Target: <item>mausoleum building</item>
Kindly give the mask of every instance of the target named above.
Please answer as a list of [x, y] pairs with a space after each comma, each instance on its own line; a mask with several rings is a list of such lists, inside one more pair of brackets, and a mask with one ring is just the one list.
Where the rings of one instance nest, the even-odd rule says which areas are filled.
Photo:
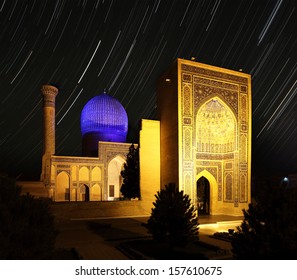
[[[157, 120], [142, 120], [139, 135], [140, 179], [141, 199], [149, 212], [156, 192], [169, 183], [175, 183], [178, 188], [188, 195], [200, 214], [221, 215], [242, 215], [242, 209], [247, 207], [251, 200], [251, 83], [251, 78], [249, 74], [208, 65], [178, 58], [157, 82]], [[51, 198], [55, 201], [100, 201], [119, 200], [121, 196], [120, 188], [122, 183], [121, 172], [131, 143], [126, 143], [128, 128], [128, 116], [122, 104], [115, 98], [104, 92], [90, 99], [84, 107], [81, 114], [82, 152], [81, 157], [55, 155], [55, 99], [59, 90], [51, 85], [42, 86], [44, 123], [44, 149], [41, 179]]]

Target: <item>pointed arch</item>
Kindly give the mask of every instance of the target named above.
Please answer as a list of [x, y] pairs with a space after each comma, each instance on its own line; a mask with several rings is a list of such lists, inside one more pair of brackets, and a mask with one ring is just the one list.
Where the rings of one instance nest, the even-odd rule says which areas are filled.
[[90, 201], [90, 194], [89, 185], [87, 184], [82, 184], [84, 183], [80, 184], [79, 193], [79, 201]]
[[225, 107], [229, 108], [233, 115], [235, 119], [235, 121], [237, 121], [238, 115], [237, 111], [236, 111], [232, 105], [221, 97], [222, 96], [216, 95], [215, 93], [208, 96], [203, 100], [201, 104], [198, 105], [200, 106], [196, 108], [195, 113], [196, 116], [198, 112], [201, 108], [203, 106], [207, 103], [212, 100], [217, 100]]
[[[209, 183], [209, 210], [209, 214], [212, 214], [214, 208], [216, 207], [218, 194], [218, 185], [217, 181], [213, 175], [208, 171], [205, 168], [204, 170], [197, 174], [196, 177], [196, 182], [201, 178], [203, 177], [206, 178]], [[196, 199], [197, 197], [197, 189], [196, 187]]]
[[203, 153], [213, 153], [220, 154], [230, 152], [234, 152], [237, 148], [237, 120], [235, 115], [232, 109], [221, 98], [214, 96], [205, 101], [198, 109], [196, 115], [196, 131], [197, 151]]
[[101, 172], [101, 168], [100, 168], [97, 166], [96, 166], [92, 169], [91, 173], [91, 177], [92, 179], [90, 180], [94, 181], [98, 181], [97, 182], [101, 181], [102, 176]]
[[209, 215], [209, 211], [210, 195], [210, 184], [208, 180], [203, 176], [199, 178], [196, 183], [197, 193], [197, 203], [198, 215]]
[[68, 173], [64, 171], [61, 171], [57, 176], [56, 182], [55, 197], [55, 201], [62, 201], [69, 200], [70, 190], [70, 178]]
[[111, 200], [117, 199], [121, 196], [120, 194], [120, 190], [122, 183], [121, 171], [123, 170], [124, 163], [126, 162], [125, 158], [121, 155], [118, 155], [113, 158], [112, 158], [108, 164], [108, 185], [107, 183], [108, 189], [107, 193], [108, 195], [108, 199]]
[[89, 200], [96, 201], [101, 201], [102, 199], [102, 194], [100, 185], [97, 183], [93, 185], [91, 191], [91, 199]]
[[88, 168], [86, 166], [82, 166], [79, 170], [79, 181], [89, 181], [89, 174], [90, 176], [89, 172], [90, 173]]

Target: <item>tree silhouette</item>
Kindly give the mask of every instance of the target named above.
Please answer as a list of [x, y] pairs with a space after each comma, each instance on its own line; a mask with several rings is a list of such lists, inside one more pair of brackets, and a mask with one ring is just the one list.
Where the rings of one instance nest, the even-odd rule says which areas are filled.
[[253, 203], [250, 204], [248, 209], [243, 211], [244, 215], [244, 219], [233, 239], [232, 244], [232, 251], [235, 258], [240, 259], [297, 259], [297, 211], [296, 207], [297, 199], [297, 192], [295, 188], [291, 189], [282, 186], [272, 187], [270, 183], [264, 182], [256, 186], [258, 192], [255, 197]]
[[124, 164], [124, 170], [121, 171], [121, 175], [123, 178], [123, 183], [120, 190], [122, 194], [124, 197], [129, 199], [134, 198], [140, 198], [140, 178], [139, 157], [139, 148], [134, 146], [134, 144], [133, 144], [129, 147], [129, 151], [127, 155], [126, 161]]
[[156, 201], [153, 203], [154, 207], [146, 225], [147, 228], [155, 240], [176, 245], [186, 245], [191, 240], [198, 240], [198, 223], [197, 212], [191, 202], [189, 196], [178, 190], [175, 184], [169, 184], [155, 195]]

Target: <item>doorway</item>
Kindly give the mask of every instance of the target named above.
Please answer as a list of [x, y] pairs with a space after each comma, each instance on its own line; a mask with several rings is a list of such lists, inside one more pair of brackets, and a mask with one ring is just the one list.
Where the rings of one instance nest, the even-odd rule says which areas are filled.
[[81, 201], [90, 201], [90, 197], [89, 186], [87, 184], [83, 184], [80, 189], [81, 197]]
[[209, 215], [210, 213], [209, 204], [210, 206], [210, 184], [208, 180], [203, 176], [197, 180], [197, 203], [198, 215]]

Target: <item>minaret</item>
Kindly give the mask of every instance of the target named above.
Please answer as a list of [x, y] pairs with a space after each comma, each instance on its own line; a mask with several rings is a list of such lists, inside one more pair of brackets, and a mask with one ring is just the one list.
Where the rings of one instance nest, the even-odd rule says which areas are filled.
[[44, 85], [40, 88], [43, 95], [43, 116], [44, 138], [44, 149], [42, 159], [42, 166], [41, 181], [43, 181], [46, 187], [50, 187], [51, 165], [51, 156], [55, 154], [55, 99], [58, 93], [58, 89], [51, 85]]

